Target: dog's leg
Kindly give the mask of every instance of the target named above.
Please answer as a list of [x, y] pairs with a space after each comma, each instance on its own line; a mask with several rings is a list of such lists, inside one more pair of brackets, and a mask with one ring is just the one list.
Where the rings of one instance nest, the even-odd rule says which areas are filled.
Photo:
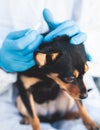
[[22, 124], [29, 124], [29, 121], [27, 117], [25, 115], [25, 118], [24, 116], [20, 122]]
[[17, 101], [17, 106], [19, 111], [23, 117], [21, 121], [19, 122], [22, 124], [31, 124], [32, 128], [35, 130], [40, 130], [40, 123], [38, 118], [35, 112], [34, 101], [34, 100], [31, 93], [28, 94], [28, 98], [29, 100], [28, 101], [30, 102], [30, 106], [32, 111], [32, 115], [31, 116], [30, 111], [29, 113], [23, 102], [21, 97], [19, 95], [17, 98], [16, 103]]
[[76, 112], [66, 112], [66, 113], [63, 118], [64, 119], [71, 120], [80, 118], [80, 116], [79, 111], [74, 111]]
[[23, 114], [23, 109], [22, 111], [20, 107], [21, 103], [23, 100], [24, 105], [26, 109], [24, 109], [25, 111], [25, 113], [24, 113], [26, 117], [27, 117], [29, 122], [31, 125], [33, 129], [34, 130], [40, 130], [40, 124], [39, 119], [36, 114], [35, 109], [34, 102], [34, 98], [31, 93], [26, 91], [25, 86], [24, 86], [22, 81], [20, 79], [19, 77], [19, 82], [16, 83], [18, 84], [16, 84], [20, 93], [21, 98], [22, 100], [21, 102], [20, 98], [19, 101], [20, 101], [19, 104], [20, 105], [16, 104], [19, 106], [19, 109], [22, 114]]
[[78, 106], [80, 115], [83, 121], [83, 122], [88, 130], [99, 130], [100, 128], [94, 121], [92, 121], [87, 112], [84, 106], [83, 105], [81, 100], [75, 100], [77, 105]]
[[32, 110], [33, 114], [33, 117], [29, 116], [31, 115], [28, 116], [29, 120], [30, 123], [33, 129], [34, 130], [41, 130], [40, 127], [40, 122], [38, 117], [35, 111], [34, 101], [33, 98], [32, 94], [29, 94], [29, 98]]

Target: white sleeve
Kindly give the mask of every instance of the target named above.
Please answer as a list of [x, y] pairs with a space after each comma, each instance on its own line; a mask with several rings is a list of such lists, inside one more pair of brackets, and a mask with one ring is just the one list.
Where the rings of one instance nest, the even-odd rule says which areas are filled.
[[[12, 21], [9, 10], [10, 6], [9, 8], [9, 1], [6, 0], [0, 1], [0, 49], [6, 36], [11, 30], [12, 32], [13, 26]], [[6, 91], [9, 87], [10, 86], [12, 86], [10, 85], [16, 81], [16, 74], [7, 73], [1, 69], [0, 70], [0, 94]]]
[[17, 74], [16, 73], [10, 74], [12, 73], [7, 73], [1, 69], [0, 70], [0, 94], [1, 94], [7, 90], [8, 90], [11, 85], [11, 84], [15, 82], [17, 78]]

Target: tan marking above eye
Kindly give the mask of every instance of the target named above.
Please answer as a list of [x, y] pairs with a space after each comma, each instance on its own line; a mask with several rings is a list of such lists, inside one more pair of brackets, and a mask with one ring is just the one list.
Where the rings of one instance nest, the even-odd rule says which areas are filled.
[[84, 66], [84, 72], [87, 72], [89, 69], [88, 65], [86, 63]]
[[25, 88], [27, 89], [31, 87], [30, 86], [35, 84], [40, 81], [42, 81], [40, 79], [33, 77], [21, 76], [20, 79], [23, 83]]
[[57, 51], [56, 53], [52, 53], [51, 56], [52, 60], [55, 60], [59, 54]]
[[46, 54], [45, 54], [38, 52], [35, 57], [35, 59], [37, 63], [39, 66], [40, 67], [46, 64]]
[[79, 71], [75, 69], [73, 73], [73, 75], [77, 78], [79, 75]]

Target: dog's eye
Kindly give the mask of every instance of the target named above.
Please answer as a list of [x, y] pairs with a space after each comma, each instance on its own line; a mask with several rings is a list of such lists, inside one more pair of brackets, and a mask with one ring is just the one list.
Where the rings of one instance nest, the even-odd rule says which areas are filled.
[[68, 83], [72, 83], [75, 79], [75, 77], [73, 76], [69, 77], [65, 77], [64, 80], [64, 81]]

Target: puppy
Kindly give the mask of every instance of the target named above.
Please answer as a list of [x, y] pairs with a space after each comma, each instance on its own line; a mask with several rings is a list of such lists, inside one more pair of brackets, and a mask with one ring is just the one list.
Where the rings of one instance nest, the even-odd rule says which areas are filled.
[[[35, 53], [34, 57], [36, 61], [36, 65], [30, 69], [24, 72], [18, 74], [18, 80], [16, 84], [19, 90], [19, 95], [17, 99], [17, 106], [19, 110], [20, 113], [25, 117], [22, 121], [22, 123], [29, 122], [34, 130], [40, 130], [40, 121], [54, 122], [55, 121], [62, 119], [69, 119], [67, 118], [73, 119], [77, 118], [80, 116], [82, 118], [83, 122], [88, 130], [97, 130], [100, 128], [99, 127], [96, 123], [92, 121], [87, 112], [83, 104], [81, 99], [85, 99], [88, 95], [88, 91], [83, 81], [83, 76], [88, 70], [87, 59], [85, 51], [84, 46], [83, 44], [77, 45], [73, 45], [69, 43], [70, 39], [66, 36], [62, 36], [62, 37], [55, 38], [52, 42], [48, 43], [43, 43]], [[79, 110], [79, 112], [75, 112], [71, 113], [70, 111], [74, 104], [75, 103], [76, 103]]]

